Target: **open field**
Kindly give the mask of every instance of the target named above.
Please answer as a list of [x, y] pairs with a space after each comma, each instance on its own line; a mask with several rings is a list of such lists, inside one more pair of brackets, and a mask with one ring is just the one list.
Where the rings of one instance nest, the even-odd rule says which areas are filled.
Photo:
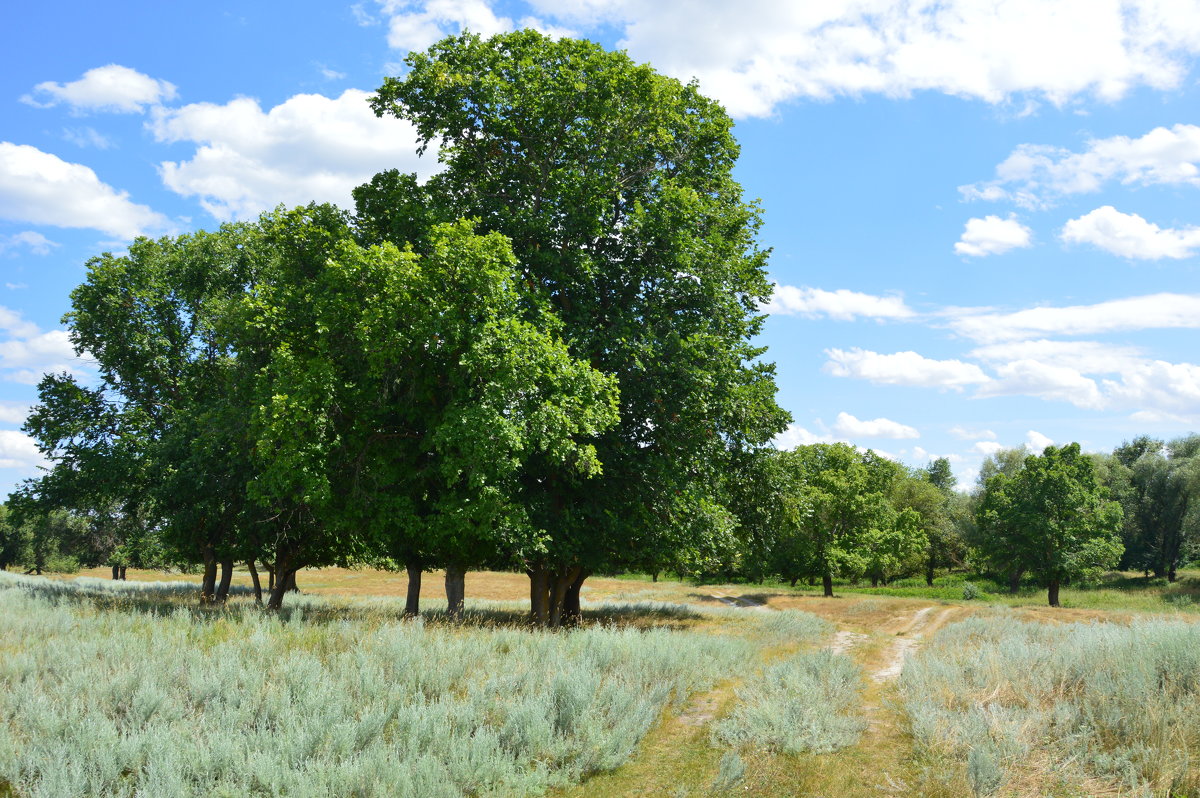
[[[532, 632], [523, 626], [528, 579], [517, 574], [468, 574], [468, 617], [458, 625], [444, 620], [438, 575], [425, 577], [426, 613], [416, 623], [398, 620], [406, 584], [403, 575], [323, 568], [300, 573], [301, 596], [290, 596], [279, 617], [263, 616], [243, 591], [221, 610], [196, 607], [189, 578], [131, 571], [126, 585], [95, 578], [51, 580], [0, 574], [0, 795], [286, 795], [821, 796], [1196, 796], [1200, 756], [1200, 630], [1190, 604], [1162, 597], [1195, 587], [1107, 588], [1105, 602], [1127, 597], [1127, 610], [1072, 606], [1051, 611], [1029, 596], [1025, 606], [843, 591], [831, 600], [792, 588], [590, 579], [584, 589], [586, 627], [571, 632]], [[1089, 591], [1063, 592], [1066, 604]]]

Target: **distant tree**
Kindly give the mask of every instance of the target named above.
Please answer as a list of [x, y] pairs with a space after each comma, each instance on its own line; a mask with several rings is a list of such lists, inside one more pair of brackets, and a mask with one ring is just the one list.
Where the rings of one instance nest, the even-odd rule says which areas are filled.
[[1047, 588], [1049, 605], [1059, 607], [1059, 589], [1062, 582], [1072, 578], [1085, 578], [1117, 564], [1123, 549], [1119, 536], [1122, 516], [1120, 505], [1107, 500], [1106, 493], [1097, 482], [1092, 462], [1075, 443], [1058, 448], [1049, 445], [1041, 455], [1027, 455], [1023, 467], [1012, 476], [1002, 473], [992, 476], [985, 485], [985, 494], [978, 513], [980, 527], [995, 534], [996, 539], [1003, 539]]
[[15, 523], [7, 505], [0, 503], [0, 570], [5, 570], [21, 561], [26, 554], [29, 543], [27, 530], [22, 526]]
[[833, 596], [833, 578], [837, 576], [857, 578], [867, 569], [867, 553], [864, 546], [872, 530], [886, 529], [893, 522], [894, 512], [883, 493], [875, 489], [878, 473], [873, 474], [871, 466], [879, 465], [874, 458], [867, 459], [853, 447], [843, 443], [798, 446], [790, 455], [806, 487], [807, 509], [798, 521], [805, 547], [804, 560], [810, 564], [811, 574], [821, 579], [825, 596]]
[[936, 570], [961, 561], [963, 543], [950, 516], [950, 507], [955, 479], [949, 468], [949, 461], [943, 457], [932, 462], [929, 467], [898, 481], [892, 492], [891, 501], [899, 509], [909, 508], [918, 513], [920, 528], [926, 543], [921, 557], [927, 585], [932, 586]]
[[995, 574], [1007, 579], [1010, 593], [1016, 594], [1019, 590], [1022, 579], [1030, 567], [1023, 554], [1014, 544], [1014, 538], [1019, 535], [1019, 530], [1011, 527], [1002, 519], [995, 518], [988, 524], [979, 523], [979, 509], [987, 493], [987, 486], [993, 477], [1000, 475], [1012, 478], [1024, 468], [1028, 450], [1022, 448], [1000, 449], [984, 458], [970, 502], [969, 513], [960, 515], [957, 526], [964, 531], [966, 541], [976, 559]]

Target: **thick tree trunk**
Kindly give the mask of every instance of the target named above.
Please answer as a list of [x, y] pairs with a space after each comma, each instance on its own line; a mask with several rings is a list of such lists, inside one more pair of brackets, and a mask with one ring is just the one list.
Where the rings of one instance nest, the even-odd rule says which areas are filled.
[[274, 566], [264, 560], [263, 565], [268, 574], [268, 591], [274, 591], [276, 584], [276, 572]]
[[790, 579], [790, 586], [794, 588], [796, 585], [799, 577], [797, 576], [792, 576]]
[[247, 566], [252, 582], [256, 604], [261, 607], [263, 603], [263, 596], [261, 584], [258, 572], [253, 559], [247, 561]]
[[925, 575], [927, 587], [933, 587], [934, 585], [935, 570], [933, 557], [931, 557], [927, 562]]
[[578, 575], [567, 588], [563, 610], [563, 624], [567, 626], [577, 626], [582, 624], [582, 615], [580, 599], [580, 594], [583, 583], [589, 575], [588, 571], [580, 569]]
[[234, 564], [232, 559], [228, 558], [220, 560], [220, 580], [215, 593], [215, 601], [222, 604], [227, 601], [230, 589]]
[[114, 564], [111, 568], [112, 572], [112, 580], [116, 581], [120, 579], [120, 567]]
[[540, 566], [536, 566], [527, 572], [530, 579], [530, 619], [533, 624], [539, 626], [546, 626], [548, 619], [549, 601], [548, 574], [545, 568]]
[[827, 573], [822, 575], [823, 595], [826, 597], [833, 597], [833, 587], [831, 574]]
[[456, 620], [461, 619], [464, 606], [465, 596], [465, 568], [458, 565], [446, 566], [445, 573], [445, 587], [447, 602], [447, 611], [450, 618]]
[[408, 582], [405, 608], [404, 613], [405, 617], [417, 617], [420, 613], [420, 594], [423, 572], [422, 563], [419, 558], [411, 558], [406, 563]]
[[280, 571], [275, 586], [270, 592], [269, 598], [265, 609], [271, 611], [276, 611], [281, 608], [283, 599], [288, 590], [289, 577], [294, 578], [294, 573], [289, 571]]
[[655, 571], [651, 573], [652, 577], [652, 582], [657, 583], [659, 575], [659, 571]]
[[564, 606], [568, 589], [582, 570], [578, 565], [560, 570], [551, 573], [550, 586], [550, 602], [548, 623], [551, 628], [558, 628], [564, 624]]
[[120, 580], [125, 581], [127, 580], [126, 574], [127, 566], [120, 566], [119, 576]]
[[1048, 602], [1050, 607], [1060, 607], [1059, 596], [1059, 589], [1060, 585], [1059, 580], [1055, 579], [1049, 580], [1048, 591]]
[[206, 546], [203, 553], [204, 561], [204, 571], [203, 575], [200, 602], [205, 605], [212, 604], [215, 600], [217, 571], [217, 562], [216, 557], [211, 547]]
[[286, 574], [286, 575], [282, 581], [284, 591], [299, 593], [300, 591], [297, 584], [296, 577], [298, 569], [291, 569]]
[[1177, 578], [1177, 573], [1174, 565], [1168, 569], [1167, 574], [1167, 579], [1169, 583], [1174, 583]]

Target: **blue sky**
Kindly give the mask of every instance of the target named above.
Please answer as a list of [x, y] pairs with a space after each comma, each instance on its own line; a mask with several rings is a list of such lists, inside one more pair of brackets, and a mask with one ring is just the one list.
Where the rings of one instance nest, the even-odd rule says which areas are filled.
[[437, 163], [416, 158], [411, 128], [371, 116], [364, 99], [388, 75], [398, 74], [404, 54], [463, 27], [486, 34], [523, 26], [595, 39], [681, 79], [694, 78], [733, 113], [743, 150], [737, 173], [749, 196], [762, 198], [772, 277], [779, 285], [762, 340], [778, 367], [779, 399], [796, 421], [777, 443], [846, 440], [916, 465], [947, 455], [964, 483], [974, 480], [981, 459], [995, 448], [1074, 441], [1104, 451], [1142, 432], [1167, 438], [1200, 429], [1200, 285], [1200, 118], [1200, 3], [1195, 0], [927, 0], [806, 3], [600, 0], [425, 0], [347, 4], [290, 1], [229, 4], [113, 3], [24, 4], [7, 12], [0, 36], [0, 495], [34, 472], [41, 458], [19, 429], [45, 370], [89, 373], [88, 361], [75, 358], [59, 321], [91, 255], [123, 249], [133, 236], [179, 233], [314, 199], [348, 205], [350, 189], [386, 167], [429, 174]]

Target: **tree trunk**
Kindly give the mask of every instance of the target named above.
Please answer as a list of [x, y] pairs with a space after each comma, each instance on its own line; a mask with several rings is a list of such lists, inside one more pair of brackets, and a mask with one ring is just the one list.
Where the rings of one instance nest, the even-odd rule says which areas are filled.
[[215, 600], [217, 569], [217, 561], [211, 546], [206, 546], [203, 553], [204, 561], [204, 571], [203, 575], [200, 602], [204, 605], [212, 604]]
[[459, 565], [450, 565], [445, 568], [445, 587], [447, 602], [447, 611], [450, 618], [456, 620], [461, 619], [464, 606], [465, 594], [465, 568]]
[[1167, 572], [1167, 579], [1169, 583], [1174, 583], [1177, 578], [1177, 573], [1175, 567], [1171, 566]]
[[582, 624], [582, 614], [580, 600], [580, 594], [583, 583], [589, 575], [588, 571], [580, 569], [578, 574], [567, 589], [564, 601], [563, 616], [563, 624], [567, 626], [577, 626]]
[[125, 581], [127, 580], [126, 574], [127, 566], [120, 566], [119, 576], [120, 580]]
[[296, 580], [296, 574], [299, 569], [290, 569], [282, 580], [283, 588], [285, 592], [293, 592], [298, 593], [300, 592]]
[[831, 574], [827, 573], [822, 575], [823, 593], [824, 597], [833, 597], [833, 587]]
[[548, 619], [548, 575], [546, 569], [541, 566], [536, 566], [527, 572], [530, 579], [530, 617], [533, 624], [539, 626], [546, 626]]
[[234, 562], [231, 558], [227, 558], [220, 561], [220, 580], [215, 593], [215, 602], [222, 604], [226, 603], [230, 589]]
[[120, 570], [119, 566], [114, 564], [111, 568], [112, 572], [112, 580], [116, 581], [120, 579]]
[[253, 559], [247, 560], [247, 566], [252, 582], [256, 604], [261, 607], [263, 603], [263, 596], [261, 584], [258, 572]]
[[406, 601], [404, 617], [417, 617], [420, 613], [420, 594], [423, 571], [421, 559], [415, 557], [406, 561], [406, 567], [408, 578]]
[[879, 580], [878, 576], [872, 575], [871, 578], [871, 586], [876, 589], [879, 585]]
[[1018, 594], [1020, 589], [1020, 584], [1023, 573], [1023, 569], [1014, 569], [1009, 576], [1009, 592], [1014, 595]]
[[652, 575], [652, 582], [657, 583], [659, 575], [659, 571], [653, 571], [651, 575]]
[[264, 560], [263, 564], [268, 573], [268, 591], [274, 591], [276, 584], [276, 572], [274, 566]]
[[934, 587], [934, 582], [935, 572], [934, 561], [931, 556], [927, 562], [925, 575], [927, 587]]
[[1059, 607], [1059, 588], [1060, 584], [1058, 579], [1052, 579], [1049, 581], [1048, 592], [1048, 598], [1049, 606], [1054, 607]]
[[281, 608], [284, 595], [288, 592], [289, 577], [294, 578], [294, 573], [290, 571], [280, 571], [277, 579], [275, 587], [271, 590], [266, 609], [276, 611]]
[[553, 628], [558, 628], [564, 624], [564, 605], [568, 589], [582, 571], [578, 566], [574, 566], [552, 572], [550, 579], [550, 600], [548, 624]]
[[792, 576], [790, 579], [790, 586], [794, 588], [796, 585], [799, 577], [797, 576]]

